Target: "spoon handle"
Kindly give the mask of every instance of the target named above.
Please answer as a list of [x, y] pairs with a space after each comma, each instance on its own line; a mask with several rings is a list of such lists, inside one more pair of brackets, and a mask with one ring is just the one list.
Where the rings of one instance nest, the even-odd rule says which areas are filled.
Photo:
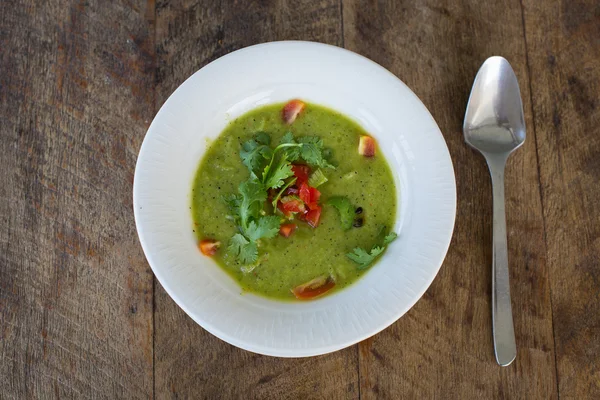
[[506, 224], [505, 213], [504, 180], [505, 159], [492, 160], [488, 159], [490, 171], [492, 177], [493, 199], [493, 253], [492, 276], [492, 311], [494, 346], [496, 359], [499, 365], [507, 366], [516, 358], [516, 347], [511, 304], [508, 259]]

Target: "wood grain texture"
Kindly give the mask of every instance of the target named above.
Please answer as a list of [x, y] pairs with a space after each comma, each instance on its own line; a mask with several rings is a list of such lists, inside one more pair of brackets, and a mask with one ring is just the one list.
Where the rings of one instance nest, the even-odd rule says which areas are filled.
[[131, 190], [136, 155], [153, 112], [153, 69], [152, 12], [148, 13], [144, 3], [114, 4], [102, 1], [58, 2], [3, 1], [0, 13], [0, 163], [0, 215], [2, 219], [0, 230], [0, 398], [143, 398], [152, 395], [152, 276], [137, 240], [133, 218]]
[[[443, 132], [453, 159], [457, 182], [458, 206], [455, 231], [448, 255], [436, 280], [417, 305], [396, 323], [375, 337], [359, 344], [361, 398], [553, 398], [557, 396], [548, 276], [536, 157], [536, 143], [529, 103], [529, 89], [521, 9], [519, 1], [497, 2], [443, 1], [404, 2], [380, 1], [371, 3], [369, 7], [358, 1], [344, 1], [345, 46], [372, 59], [389, 69], [411, 87], [431, 111]], [[491, 185], [484, 159], [465, 145], [462, 133], [462, 122], [471, 85], [481, 63], [491, 55], [503, 55], [512, 63], [521, 84], [529, 136], [524, 146], [509, 159], [506, 178], [507, 221], [512, 297], [518, 353], [516, 361], [509, 368], [499, 368], [494, 359], [491, 326]]]
[[600, 267], [600, 4], [596, 1], [577, 1], [547, 2], [544, 6], [534, 1], [524, 1], [526, 36], [529, 55], [534, 120], [536, 128], [548, 252], [548, 265], [550, 273], [559, 389], [560, 398], [600, 398]]
[[[303, 359], [281, 359], [253, 354], [236, 348], [216, 338], [195, 324], [172, 300], [157, 281], [156, 285], [155, 338], [155, 389], [157, 398], [237, 398], [241, 399], [262, 398], [312, 398], [345, 399], [358, 398], [358, 358], [356, 346], [326, 356]], [[157, 104], [162, 104], [171, 92], [190, 75], [207, 63], [230, 52], [249, 45], [273, 40], [302, 39], [341, 45], [341, 23], [339, 2], [332, 1], [197, 2], [161, 1], [156, 4], [158, 69], [157, 74]]]
[[[244, 1], [235, 0], [61, 1], [5, 0], [0, 8], [0, 358], [0, 399], [25, 398], [377, 398], [600, 398], [600, 162], [600, 7], [596, 0], [482, 2], [473, 0], [437, 1], [278, 0]], [[409, 85], [429, 108], [446, 138], [454, 163], [459, 195], [456, 228], [446, 261], [434, 283], [414, 308], [388, 329], [356, 346], [325, 356], [303, 359], [278, 359], [244, 352], [210, 335], [183, 313], [153, 278], [136, 237], [131, 192], [136, 157], [149, 122], [170, 93], [191, 74], [214, 59], [250, 44], [285, 39], [313, 40], [346, 47], [377, 61]], [[509, 368], [495, 365], [491, 335], [491, 187], [484, 159], [464, 145], [461, 129], [466, 101], [478, 66], [490, 55], [503, 55], [513, 64], [521, 85], [528, 131], [527, 143], [509, 159], [506, 183], [511, 280], [518, 358]]]

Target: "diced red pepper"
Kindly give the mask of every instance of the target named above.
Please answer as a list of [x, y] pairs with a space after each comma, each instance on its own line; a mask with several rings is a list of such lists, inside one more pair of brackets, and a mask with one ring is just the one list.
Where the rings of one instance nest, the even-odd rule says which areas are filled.
[[213, 240], [205, 239], [200, 241], [198, 246], [203, 254], [207, 256], [213, 256], [217, 251], [220, 245], [220, 243], [221, 242]]
[[293, 218], [293, 213], [290, 212], [285, 210], [281, 201], [280, 200], [277, 204], [277, 209], [283, 213], [285, 217], [289, 219]]
[[311, 202], [310, 190], [308, 184], [307, 186], [306, 182], [301, 182], [303, 183], [299, 186], [299, 190], [298, 194], [300, 199], [306, 204], [310, 204]]
[[299, 199], [283, 197], [278, 206], [283, 213], [287, 216], [289, 216], [289, 213], [304, 213], [306, 209], [304, 203]]
[[290, 223], [288, 224], [282, 224], [280, 227], [279, 234], [287, 238], [288, 237], [296, 230], [297, 226], [297, 225]]
[[308, 206], [308, 208], [312, 210], [318, 207], [318, 201], [320, 197], [320, 192], [315, 188], [310, 187], [306, 183], [302, 183], [299, 189], [299, 196], [302, 201]]
[[317, 204], [321, 194], [316, 188], [309, 187], [306, 182], [302, 182], [297, 189], [298, 194], [298, 198], [287, 196], [281, 199], [281, 201], [278, 205], [278, 207], [286, 217], [290, 218], [293, 213], [297, 213], [296, 217], [301, 220], [305, 220], [311, 227], [317, 227], [319, 223], [321, 211], [321, 207]]
[[306, 165], [301, 165], [296, 164], [292, 165], [292, 170], [297, 179], [297, 185], [300, 186], [303, 182], [307, 182], [308, 181], [311, 170], [309, 169], [311, 168]]
[[283, 207], [283, 203], [279, 202], [278, 201], [277, 207], [283, 214], [286, 218], [291, 219], [293, 218], [293, 213], [290, 212], [285, 210]]
[[325, 293], [331, 289], [335, 286], [335, 281], [331, 277], [325, 276], [320, 276], [312, 280], [296, 287], [292, 291], [296, 298], [304, 300], [314, 298], [319, 296]]
[[310, 198], [311, 200], [308, 207], [312, 209], [315, 208], [310, 205], [317, 205], [318, 202], [320, 198], [321, 193], [316, 188], [310, 187], [309, 188], [310, 194]]
[[315, 228], [318, 226], [320, 219], [321, 212], [321, 208], [320, 206], [316, 206], [308, 212], [305, 216], [306, 221], [311, 227]]
[[282, 117], [285, 123], [292, 124], [300, 113], [305, 107], [305, 103], [299, 100], [295, 99], [288, 102], [284, 107], [282, 111]]

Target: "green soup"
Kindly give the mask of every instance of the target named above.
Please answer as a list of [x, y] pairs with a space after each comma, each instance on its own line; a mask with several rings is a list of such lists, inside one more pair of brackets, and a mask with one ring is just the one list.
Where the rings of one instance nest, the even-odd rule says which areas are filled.
[[[352, 284], [371, 268], [359, 269], [356, 262], [345, 255], [358, 246], [368, 250], [381, 243], [383, 237], [394, 225], [396, 208], [396, 191], [391, 170], [381, 152], [377, 151], [374, 157], [361, 156], [357, 151], [360, 135], [368, 135], [360, 126], [343, 115], [324, 107], [309, 103], [292, 124], [285, 124], [282, 118], [282, 103], [258, 108], [232, 121], [211, 145], [202, 160], [195, 177], [192, 192], [192, 211], [195, 224], [194, 230], [198, 240], [211, 239], [219, 241], [221, 245], [213, 258], [244, 290], [272, 298], [287, 300], [295, 299], [290, 290], [319, 276], [328, 275], [335, 281], [335, 286], [329, 293]], [[277, 236], [259, 241], [260, 262], [252, 269], [243, 265], [228, 250], [228, 243], [239, 230], [223, 197], [237, 193], [239, 184], [249, 179], [249, 172], [240, 159], [241, 145], [258, 132], [267, 132], [274, 147], [286, 132], [292, 132], [295, 137], [318, 136], [332, 152], [332, 164], [336, 165], [336, 169], [322, 169], [329, 181], [317, 187], [321, 193], [320, 204], [322, 208], [319, 224], [315, 229], [302, 220], [289, 221], [297, 224], [297, 229], [288, 237]], [[346, 196], [358, 211], [352, 228], [346, 230], [342, 228], [338, 211], [326, 201], [333, 196]], [[271, 206], [266, 201], [264, 209], [273, 214]]]

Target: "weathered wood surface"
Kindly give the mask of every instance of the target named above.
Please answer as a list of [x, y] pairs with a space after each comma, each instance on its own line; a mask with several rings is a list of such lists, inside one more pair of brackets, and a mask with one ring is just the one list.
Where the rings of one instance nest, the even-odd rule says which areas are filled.
[[[25, 0], [4, 2], [0, 10], [0, 218], [0, 398], [453, 398], [600, 398], [600, 185], [600, 110], [600, 9], [594, 0], [544, 2], [507, 0], [501, 4], [471, 0], [410, 2], [338, 0], [219, 1], [39, 2]], [[425, 103], [440, 126], [453, 158], [458, 188], [458, 212], [455, 232], [447, 259], [430, 289], [408, 314], [380, 334], [356, 346], [326, 356], [295, 360], [266, 357], [239, 350], [208, 334], [181, 311], [153, 278], [136, 238], [131, 205], [131, 187], [136, 157], [149, 121], [171, 92], [192, 73], [212, 60], [246, 45], [284, 39], [314, 40], [346, 47], [379, 62], [406, 82]], [[461, 124], [471, 83], [481, 62], [490, 55], [503, 55], [512, 63], [520, 81], [528, 130], [527, 144], [510, 158], [506, 181], [510, 262], [518, 358], [509, 368], [500, 368], [494, 362], [490, 323], [491, 189], [484, 160], [462, 143]]]
[[115, 4], [99, 0], [84, 2], [64, 2], [4, 1], [0, 7], [0, 214], [2, 221], [0, 228], [0, 398], [144, 398], [152, 395], [153, 350], [152, 303], [152, 276], [136, 237], [132, 207], [131, 190], [136, 156], [146, 129], [153, 116], [153, 11], [141, 2]]
[[524, 17], [527, 43], [533, 111], [540, 171], [553, 316], [559, 393], [560, 397], [578, 399], [600, 399], [600, 68], [600, 3], [595, 0], [554, 2], [543, 5], [535, 1], [524, 1]]

